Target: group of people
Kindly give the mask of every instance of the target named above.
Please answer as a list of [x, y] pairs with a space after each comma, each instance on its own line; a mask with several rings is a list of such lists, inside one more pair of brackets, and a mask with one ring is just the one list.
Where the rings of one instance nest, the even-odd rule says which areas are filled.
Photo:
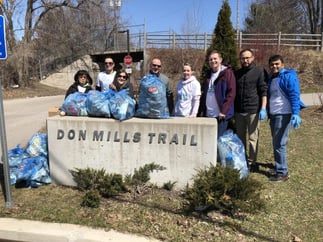
[[[220, 52], [213, 50], [208, 57], [209, 71], [201, 84], [193, 74], [192, 66], [188, 63], [183, 64], [181, 77], [176, 86], [175, 101], [170, 79], [161, 72], [163, 62], [158, 58], [153, 58], [150, 63], [149, 73], [158, 77], [166, 86], [166, 99], [170, 115], [177, 117], [205, 117], [218, 119], [218, 138], [225, 133], [230, 122], [234, 121], [235, 132], [244, 144], [248, 165], [251, 172], [259, 172], [259, 165], [257, 161], [260, 121], [269, 117], [275, 163], [275, 171], [270, 180], [276, 182], [288, 180], [287, 153], [286, 149], [290, 128], [298, 129], [301, 123], [300, 110], [305, 107], [300, 98], [300, 90], [298, 77], [295, 70], [285, 68], [283, 55], [274, 55], [269, 58], [269, 72], [264, 68], [256, 65], [253, 49], [242, 49], [239, 54], [241, 68], [235, 71], [228, 65], [223, 64], [223, 58]], [[110, 56], [104, 59], [105, 71], [98, 73], [95, 89], [99, 91], [106, 91], [110, 89], [117, 91], [127, 88], [129, 89], [129, 95], [133, 97], [133, 87], [126, 71], [122, 69], [118, 71], [114, 70], [115, 63]], [[87, 92], [92, 89], [93, 82], [87, 71], [81, 70], [75, 74], [74, 83], [67, 91], [66, 96], [76, 91]]]

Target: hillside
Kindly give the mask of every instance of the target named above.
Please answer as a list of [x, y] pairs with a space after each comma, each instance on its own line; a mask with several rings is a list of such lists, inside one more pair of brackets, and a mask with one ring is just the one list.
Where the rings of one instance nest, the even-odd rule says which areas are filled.
[[[26, 97], [40, 96], [57, 95], [65, 94], [65, 90], [73, 83], [74, 74], [81, 69], [87, 69], [95, 80], [99, 71], [99, 65], [91, 60], [90, 56], [87, 55], [40, 81], [34, 81], [33, 85], [29, 88], [7, 89], [2, 90], [4, 99]], [[302, 93], [319, 92], [323, 92], [323, 52], [292, 49], [288, 49], [279, 51], [285, 58], [285, 66], [288, 68], [295, 68], [299, 75]], [[205, 52], [201, 50], [190, 50], [178, 49], [174, 50], [166, 49], [151, 49], [146, 51], [148, 56], [147, 63], [149, 63], [149, 57], [161, 57], [163, 64], [162, 71], [168, 75], [173, 80], [173, 89], [176, 89], [176, 84], [181, 76], [181, 67], [182, 63], [187, 62], [191, 63], [195, 71], [195, 75], [199, 78], [201, 69], [205, 59]], [[141, 70], [137, 70], [136, 62], [133, 65], [133, 72], [131, 78], [135, 88], [138, 88], [142, 76], [148, 71], [148, 67], [142, 65]], [[267, 68], [268, 57], [275, 52], [267, 50], [257, 52], [256, 57], [257, 64]]]

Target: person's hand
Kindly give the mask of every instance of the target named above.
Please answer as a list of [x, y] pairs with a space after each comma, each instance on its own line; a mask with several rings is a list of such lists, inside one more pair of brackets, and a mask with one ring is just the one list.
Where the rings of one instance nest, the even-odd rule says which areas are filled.
[[109, 86], [110, 89], [115, 90], [116, 90], [116, 88], [114, 84], [112, 82]]
[[225, 120], [225, 116], [227, 115], [221, 113], [220, 111], [218, 118], [220, 119], [218, 120]]
[[291, 120], [291, 125], [294, 129], [298, 129], [299, 128], [301, 123], [301, 119], [299, 115], [293, 114]]
[[267, 113], [265, 109], [263, 108], [262, 108], [259, 113], [259, 120], [263, 120], [266, 119], [267, 115]]

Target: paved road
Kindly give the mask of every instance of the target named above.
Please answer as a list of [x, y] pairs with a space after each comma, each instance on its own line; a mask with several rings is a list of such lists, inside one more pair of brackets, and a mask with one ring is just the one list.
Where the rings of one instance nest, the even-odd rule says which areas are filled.
[[63, 95], [56, 96], [42, 97], [21, 99], [9, 100], [3, 100], [6, 132], [7, 140], [7, 148], [11, 149], [15, 147], [19, 144], [22, 146], [25, 146], [32, 135], [41, 129], [41, 128], [46, 126], [46, 119], [48, 116], [48, 110], [52, 107], [60, 107], [64, 99]]

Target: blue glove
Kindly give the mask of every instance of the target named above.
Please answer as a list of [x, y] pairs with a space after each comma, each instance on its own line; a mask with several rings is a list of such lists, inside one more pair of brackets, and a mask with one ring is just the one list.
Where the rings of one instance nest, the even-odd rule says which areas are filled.
[[299, 128], [301, 123], [301, 119], [299, 115], [293, 114], [291, 118], [291, 125], [294, 129], [298, 129]]
[[265, 109], [263, 108], [262, 108], [259, 113], [259, 120], [263, 120], [266, 119], [267, 115], [267, 113]]

